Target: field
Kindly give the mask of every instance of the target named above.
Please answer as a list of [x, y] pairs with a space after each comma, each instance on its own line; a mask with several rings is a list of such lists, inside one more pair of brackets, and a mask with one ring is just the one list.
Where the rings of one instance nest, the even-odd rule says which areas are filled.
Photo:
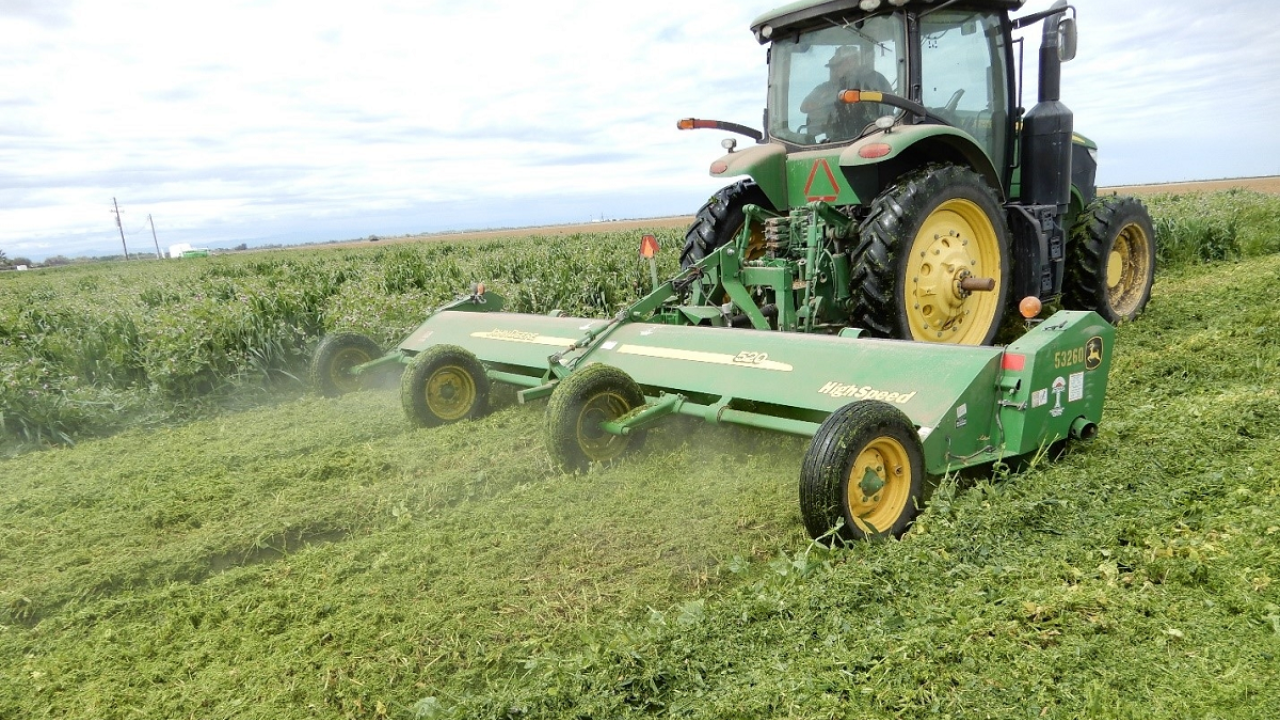
[[[901, 541], [827, 550], [809, 543], [800, 523], [795, 487], [804, 440], [676, 420], [654, 430], [644, 451], [622, 463], [573, 477], [554, 471], [540, 445], [542, 406], [505, 402], [484, 420], [429, 430], [410, 430], [391, 388], [320, 399], [300, 383], [307, 354], [324, 331], [354, 328], [390, 343], [471, 280], [485, 280], [523, 311], [609, 314], [642, 291], [648, 271], [635, 257], [633, 232], [386, 246], [315, 253], [289, 251], [176, 263], [83, 267], [0, 277], [0, 395], [6, 454], [0, 472], [0, 717], [117, 718], [920, 717], [1271, 718], [1280, 698], [1280, 370], [1280, 311], [1269, 282], [1280, 281], [1280, 200], [1250, 191], [1151, 197], [1162, 248], [1156, 289], [1147, 314], [1121, 329], [1102, 434], [1054, 462], [944, 479], [917, 526]], [[657, 228], [665, 249], [679, 246], [679, 230]]]
[[[1280, 175], [1216, 180], [1106, 187], [1098, 189], [1101, 194], [1135, 195], [1145, 197], [1156, 195], [1216, 193], [1237, 190], [1274, 195], [1280, 195]], [[632, 232], [643, 229], [670, 228], [686, 229], [694, 219], [691, 215], [641, 220], [615, 220], [584, 224], [558, 225], [532, 229], [536, 234], [546, 237], [556, 237], [575, 234], [602, 232]], [[494, 239], [509, 237], [513, 230], [484, 230], [476, 231], [429, 234], [379, 239], [388, 243], [435, 241], [451, 242]], [[351, 241], [353, 242], [328, 244], [323, 247], [357, 247], [366, 245], [369, 241]]]

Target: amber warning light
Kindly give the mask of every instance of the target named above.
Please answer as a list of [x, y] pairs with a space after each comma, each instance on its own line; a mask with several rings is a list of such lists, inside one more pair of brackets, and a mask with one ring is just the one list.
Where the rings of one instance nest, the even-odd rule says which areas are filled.
[[861, 102], [878, 103], [883, 100], [883, 93], [871, 91], [851, 90], [846, 90], [839, 93], [839, 99], [845, 103], [849, 104], [853, 104]]
[[692, 118], [686, 118], [678, 121], [677, 127], [681, 130], [706, 129], [716, 129], [718, 125], [717, 121], [711, 120], [703, 120]]

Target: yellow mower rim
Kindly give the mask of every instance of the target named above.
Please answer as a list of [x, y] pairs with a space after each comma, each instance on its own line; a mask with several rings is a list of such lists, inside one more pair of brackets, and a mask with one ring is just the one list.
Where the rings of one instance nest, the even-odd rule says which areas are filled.
[[344, 348], [337, 351], [329, 364], [329, 378], [334, 387], [345, 393], [360, 389], [360, 378], [351, 374], [351, 369], [359, 365], [369, 362], [373, 359], [365, 352], [357, 348]]
[[575, 426], [575, 439], [584, 456], [594, 462], [606, 462], [619, 456], [626, 450], [631, 438], [610, 434], [600, 427], [601, 423], [617, 419], [629, 411], [630, 407], [626, 399], [619, 393], [607, 391], [592, 396], [582, 407], [578, 414]]
[[894, 437], [882, 436], [868, 442], [852, 463], [847, 488], [847, 502], [850, 518], [860, 531], [868, 536], [887, 533], [905, 512], [910, 501], [912, 471], [911, 460], [904, 445]]
[[436, 370], [427, 380], [424, 390], [426, 403], [431, 413], [444, 422], [452, 422], [465, 418], [474, 406], [477, 395], [476, 381], [465, 368], [455, 365], [445, 365]]

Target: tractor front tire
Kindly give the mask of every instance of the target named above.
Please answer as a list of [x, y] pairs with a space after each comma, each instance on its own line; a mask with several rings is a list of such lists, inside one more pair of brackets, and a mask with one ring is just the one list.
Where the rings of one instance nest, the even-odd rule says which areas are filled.
[[916, 518], [923, 500], [925, 475], [922, 443], [914, 426], [903, 412], [890, 404], [878, 401], [856, 401], [836, 410], [819, 428], [803, 458], [800, 486], [800, 505], [805, 527], [813, 539], [830, 544], [843, 541], [900, 537]]
[[351, 369], [359, 365], [370, 362], [382, 356], [382, 351], [373, 340], [361, 334], [352, 332], [343, 332], [325, 336], [315, 350], [309, 369], [309, 378], [313, 387], [326, 397], [335, 397], [362, 389], [364, 385], [362, 377], [351, 374]]
[[1134, 319], [1144, 308], [1150, 298], [1156, 262], [1156, 243], [1153, 223], [1144, 205], [1135, 198], [1111, 196], [1097, 199], [1082, 213], [1073, 226], [1068, 261], [1064, 303], [1069, 309], [1092, 310], [1113, 324]]
[[602, 422], [615, 420], [645, 403], [643, 392], [636, 382], [623, 371], [608, 365], [592, 364], [573, 373], [560, 382], [551, 395], [546, 414], [546, 444], [548, 452], [557, 467], [567, 473], [586, 471], [593, 462], [602, 463], [609, 462], [640, 446], [646, 434], [642, 430], [621, 436], [610, 434], [599, 427]]
[[[733, 241], [745, 222], [744, 207], [750, 203], [772, 210], [772, 205], [758, 185], [753, 180], [744, 180], [717, 191], [700, 209], [687, 232], [680, 259], [681, 269], [688, 268], [724, 245]], [[759, 247], [763, 249], [763, 227], [759, 231]], [[753, 246], [756, 238], [753, 228]]]
[[474, 354], [458, 346], [445, 344], [433, 346], [418, 354], [405, 369], [401, 379], [401, 401], [406, 417], [417, 427], [433, 427], [462, 420], [481, 417], [487, 408], [489, 388], [489, 379], [483, 367]]
[[[993, 341], [1005, 315], [1010, 274], [1009, 244], [1004, 212], [994, 191], [972, 170], [960, 166], [934, 165], [909, 174], [877, 196], [859, 230], [859, 241], [853, 255], [852, 292], [858, 300], [852, 324], [878, 336], [938, 343], [988, 345]], [[993, 290], [966, 290], [960, 286], [966, 280], [994, 280]]]

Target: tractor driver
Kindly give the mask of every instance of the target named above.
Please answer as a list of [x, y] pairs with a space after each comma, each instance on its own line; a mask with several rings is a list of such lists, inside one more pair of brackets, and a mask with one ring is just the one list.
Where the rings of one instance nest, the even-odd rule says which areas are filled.
[[871, 48], [857, 45], [846, 45], [838, 47], [827, 64], [830, 74], [829, 79], [821, 83], [810, 92], [800, 106], [800, 111], [807, 114], [807, 130], [815, 138], [825, 134], [825, 142], [854, 139], [883, 112], [876, 103], [848, 104], [839, 99], [839, 92], [850, 89], [886, 92], [892, 92], [892, 87], [885, 77], [873, 68]]

